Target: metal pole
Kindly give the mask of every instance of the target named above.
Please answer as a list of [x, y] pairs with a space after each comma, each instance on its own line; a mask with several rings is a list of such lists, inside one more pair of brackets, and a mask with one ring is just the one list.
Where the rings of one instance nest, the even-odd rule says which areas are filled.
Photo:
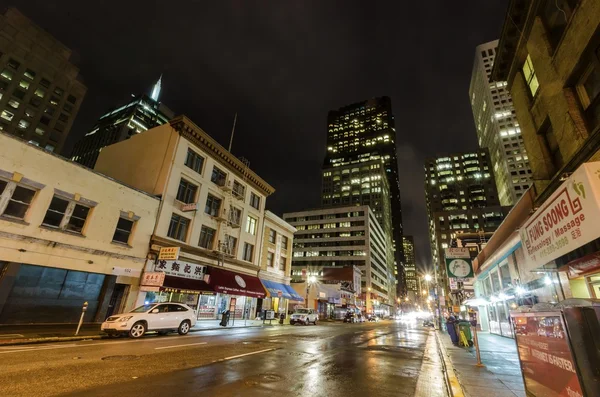
[[480, 350], [478, 340], [477, 329], [477, 325], [473, 326], [472, 325], [474, 342], [476, 350], [477, 363], [476, 366], [479, 367], [485, 367], [485, 365], [483, 365], [481, 361]]
[[310, 284], [307, 279], [306, 283], [307, 283], [306, 296], [306, 300], [305, 301], [307, 310], [309, 308], [309, 304], [308, 302], [309, 296]]
[[232, 130], [230, 140], [228, 151], [231, 153], [232, 145], [235, 129], [237, 118], [237, 113], [235, 113]]
[[76, 336], [78, 335], [83, 322], [84, 316], [88, 306], [88, 302], [87, 301], [83, 303], [82, 312], [80, 318], [75, 335]]

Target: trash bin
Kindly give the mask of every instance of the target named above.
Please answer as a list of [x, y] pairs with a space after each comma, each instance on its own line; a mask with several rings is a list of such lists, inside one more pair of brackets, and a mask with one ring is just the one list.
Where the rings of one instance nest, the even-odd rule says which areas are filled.
[[464, 344], [464, 340], [463, 342], [461, 333], [462, 334], [464, 335], [467, 341], [468, 346], [473, 346], [473, 339], [471, 331], [471, 322], [469, 321], [460, 321], [458, 324], [459, 332], [459, 336], [460, 334], [459, 340], [461, 344]]
[[228, 311], [223, 312], [222, 317], [220, 324], [221, 326], [226, 327], [229, 321], [230, 315], [230, 310], [226, 310]]

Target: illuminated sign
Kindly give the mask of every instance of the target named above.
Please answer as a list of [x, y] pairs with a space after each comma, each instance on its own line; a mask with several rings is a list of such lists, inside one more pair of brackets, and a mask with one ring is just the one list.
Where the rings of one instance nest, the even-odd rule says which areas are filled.
[[596, 220], [600, 218], [600, 162], [584, 163], [569, 177], [531, 217], [520, 231], [520, 235], [524, 248], [525, 255], [534, 265], [543, 265], [599, 237], [600, 233], [600, 226]]

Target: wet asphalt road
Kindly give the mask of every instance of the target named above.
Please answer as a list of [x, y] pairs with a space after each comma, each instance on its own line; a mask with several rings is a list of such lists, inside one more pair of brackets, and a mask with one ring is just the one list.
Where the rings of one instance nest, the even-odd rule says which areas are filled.
[[[444, 396], [441, 368], [436, 367], [431, 348], [425, 349], [435, 337], [419, 325], [388, 321], [379, 323], [355, 324], [328, 323], [315, 326], [284, 326], [201, 332], [182, 337], [176, 335], [163, 337], [149, 336], [139, 340], [120, 339], [112, 341], [100, 341], [9, 347], [0, 348], [0, 360], [4, 369], [0, 373], [0, 395], [13, 396], [150, 396], [305, 396]], [[426, 371], [428, 379], [421, 379], [417, 390], [419, 378]]]

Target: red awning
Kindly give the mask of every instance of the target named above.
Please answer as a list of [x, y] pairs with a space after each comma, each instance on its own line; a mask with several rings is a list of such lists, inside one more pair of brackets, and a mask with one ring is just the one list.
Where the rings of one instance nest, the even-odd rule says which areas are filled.
[[214, 291], [225, 294], [238, 295], [260, 298], [266, 298], [266, 292], [258, 277], [247, 275], [213, 267], [209, 267], [207, 270], [209, 274], [208, 280], [208, 284]]
[[561, 267], [560, 267], [559, 271], [568, 271], [569, 278], [576, 278], [600, 271], [600, 252], [597, 252], [572, 261]]

